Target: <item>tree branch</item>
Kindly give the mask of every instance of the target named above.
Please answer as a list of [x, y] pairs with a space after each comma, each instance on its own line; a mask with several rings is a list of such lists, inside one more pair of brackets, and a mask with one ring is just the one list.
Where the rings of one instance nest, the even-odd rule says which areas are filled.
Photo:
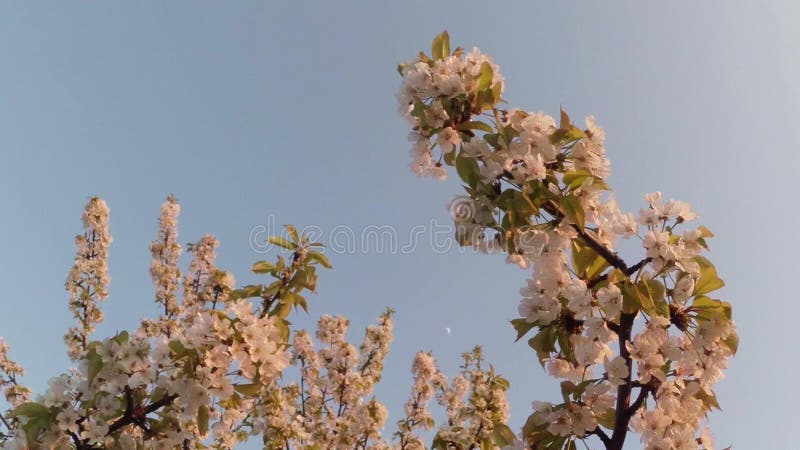
[[[629, 269], [624, 260], [599, 241], [590, 235], [582, 225], [571, 223], [571, 227], [576, 231], [578, 235], [588, 246], [607, 261], [610, 265], [627, 273]], [[562, 220], [565, 216], [556, 202], [551, 201], [543, 205], [543, 209], [553, 216], [558, 220]]]
[[577, 232], [579, 237], [593, 250], [606, 260], [610, 265], [627, 273], [629, 269], [624, 260], [614, 252], [587, 233], [586, 230], [574, 223], [570, 225]]
[[76, 433], [69, 431], [68, 432], [68, 433], [73, 440], [76, 446], [76, 450], [81, 450], [85, 448], [85, 446]]
[[632, 361], [628, 350], [626, 344], [630, 339], [633, 325], [636, 314], [630, 314], [622, 313], [618, 333], [619, 351], [620, 356], [625, 360], [628, 370], [628, 374], [625, 378], [624, 383], [618, 387], [616, 405], [616, 413], [614, 429], [609, 444], [606, 445], [607, 450], [621, 450], [628, 431], [628, 426], [631, 416], [629, 409], [632, 386], [631, 378], [632, 372]]
[[611, 440], [607, 434], [599, 427], [601, 426], [597, 426], [596, 428], [588, 433], [586, 433], [590, 435], [593, 434], [599, 437], [600, 439], [606, 447], [610, 444]]
[[135, 422], [146, 415], [172, 403], [177, 397], [177, 395], [168, 395], [144, 408], [137, 414], [132, 411], [128, 411], [127, 408], [125, 414], [110, 425], [107, 435], [111, 435], [122, 428]]
[[[647, 385], [640, 386], [640, 391], [636, 399], [626, 412], [631, 417], [642, 405], [648, 394], [654, 390], [651, 387]], [[634, 382], [632, 384], [639, 384]]]
[[[626, 276], [630, 276], [638, 271], [648, 263], [652, 261], [652, 258], [648, 257], [643, 259], [623, 272], [624, 272]], [[587, 287], [590, 289], [608, 278], [608, 273], [607, 273], [591, 280], [587, 283]]]

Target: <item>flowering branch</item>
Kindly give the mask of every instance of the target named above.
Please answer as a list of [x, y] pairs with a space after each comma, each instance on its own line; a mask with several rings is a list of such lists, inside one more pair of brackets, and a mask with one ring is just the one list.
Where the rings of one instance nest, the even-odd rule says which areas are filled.
[[[507, 253], [506, 261], [534, 271], [523, 290], [518, 310], [521, 317], [512, 321], [518, 339], [535, 330], [528, 343], [548, 373], [561, 380], [562, 404], [534, 402], [534, 410], [520, 436], [530, 448], [568, 448], [589, 435], [597, 435], [607, 449], [621, 449], [630, 428], [639, 433], [647, 448], [697, 448], [695, 436], [707, 411], [718, 406], [712, 389], [739, 343], [728, 303], [705, 295], [724, 285], [709, 261], [701, 255], [712, 232], [701, 226], [678, 233], [676, 228], [697, 218], [686, 203], [672, 200], [663, 203], [660, 192], [645, 195], [648, 205], [636, 215], [621, 212], [606, 181], [611, 168], [604, 149], [605, 131], [589, 116], [585, 128], [576, 126], [562, 108], [558, 122], [546, 113], [499, 108], [505, 81], [491, 58], [476, 48], [467, 54], [460, 48], [451, 51], [446, 31], [433, 40], [430, 56], [421, 52], [416, 60], [398, 66], [404, 82], [398, 94], [401, 113], [411, 126], [411, 170], [420, 175], [442, 179], [447, 176], [446, 166], [454, 166], [468, 196], [456, 198], [451, 205], [458, 243], [485, 251]], [[631, 267], [613, 250], [617, 239], [640, 238], [646, 255]], [[697, 413], [689, 417], [673, 417], [668, 405], [675, 397], [684, 409]], [[704, 449], [712, 448], [707, 433], [703, 432], [699, 441]], [[632, 404], [630, 397], [633, 386], [641, 386], [639, 396]], [[644, 400], [650, 392], [657, 401], [646, 410]], [[642, 331], [634, 333], [637, 318], [645, 321]]]

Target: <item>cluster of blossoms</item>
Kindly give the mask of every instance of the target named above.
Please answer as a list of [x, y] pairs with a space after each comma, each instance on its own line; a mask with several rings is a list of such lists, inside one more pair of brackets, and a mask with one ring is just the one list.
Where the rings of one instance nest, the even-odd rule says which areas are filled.
[[311, 338], [304, 330], [295, 334], [292, 347], [292, 361], [299, 369], [299, 380], [289, 384], [263, 405], [264, 428], [262, 432], [266, 449], [303, 448], [326, 448], [385, 449], [392, 447], [381, 439], [381, 431], [388, 415], [386, 408], [372, 396], [373, 387], [380, 380], [384, 360], [392, 339], [392, 312], [388, 311], [379, 317], [378, 325], [368, 326], [362, 344], [358, 348], [344, 340], [349, 322], [341, 316], [323, 316], [318, 323], [316, 338], [321, 348], [315, 351]]
[[[111, 338], [93, 342], [88, 335], [102, 318], [96, 303], [107, 294], [108, 209], [100, 199], [91, 199], [84, 214], [85, 233], [78, 240], [78, 253], [67, 286], [71, 294], [70, 306], [80, 326], [71, 332], [80, 339], [67, 339], [68, 350], [78, 366], [50, 380], [48, 390], [30, 402], [30, 390], [18, 382], [23, 369], [7, 357], [7, 346], [0, 341], [0, 384], [11, 409], [1, 416], [0, 448], [12, 450], [43, 449], [230, 449], [254, 436], [260, 436], [265, 449], [351, 449], [390, 450], [425, 447], [414, 433], [421, 423], [415, 410], [400, 422], [397, 443], [381, 437], [388, 414], [385, 406], [375, 399], [372, 391], [381, 377], [392, 336], [392, 310], [387, 310], [367, 331], [358, 348], [346, 340], [348, 321], [340, 316], [320, 318], [315, 334], [318, 350], [307, 331], [291, 329], [286, 318], [292, 309], [308, 307], [303, 292], [316, 290], [316, 266], [331, 267], [324, 255], [313, 249], [317, 246], [288, 226], [289, 239], [273, 236], [269, 241], [292, 252], [288, 261], [279, 255], [276, 262], [259, 261], [252, 266], [253, 273], [273, 276], [273, 283], [234, 288], [233, 276], [215, 266], [216, 239], [208, 235], [187, 247], [193, 256], [183, 277], [178, 266], [181, 248], [177, 241], [178, 202], [171, 196], [162, 206], [157, 239], [151, 246], [151, 272], [160, 316], [142, 321], [141, 327], [131, 333], [124, 331]], [[496, 433], [510, 441], [514, 435], [502, 424], [508, 417], [505, 391], [509, 384], [491, 370], [482, 370], [480, 352], [465, 355], [464, 372], [448, 386], [429, 355], [420, 353], [414, 366], [415, 391], [427, 389], [430, 395], [417, 397], [418, 405], [427, 416], [426, 403], [434, 394], [447, 411], [448, 425], [440, 427], [438, 448], [468, 448], [477, 442], [486, 445]], [[291, 366], [298, 376], [283, 379]], [[422, 356], [427, 357], [426, 369], [420, 369]]]
[[401, 450], [421, 450], [426, 448], [417, 431], [433, 429], [435, 422], [427, 405], [434, 396], [446, 414], [446, 420], [438, 427], [431, 446], [434, 449], [467, 449], [480, 448], [495, 449], [511, 444], [516, 440], [514, 434], [505, 423], [509, 418], [506, 393], [510, 383], [491, 369], [482, 367], [483, 359], [480, 347], [475, 347], [473, 351], [462, 355], [464, 362], [459, 373], [449, 384], [446, 377], [439, 371], [431, 354], [418, 352], [411, 367], [414, 380], [410, 396], [405, 406], [405, 417], [398, 422], [396, 436], [399, 440], [395, 447]]
[[[183, 283], [182, 302], [177, 302], [181, 273], [177, 265], [181, 247], [177, 242], [177, 217], [180, 207], [172, 197], [162, 207], [157, 240], [151, 246], [153, 257], [151, 270], [161, 314], [156, 320], [144, 320], [141, 327], [132, 333], [122, 332], [107, 340], [91, 341], [89, 335], [103, 318], [96, 303], [107, 296], [106, 252], [111, 239], [108, 233], [108, 209], [103, 201], [95, 197], [88, 202], [83, 217], [85, 232], [77, 240], [77, 255], [67, 281], [71, 309], [79, 325], [68, 332], [66, 340], [69, 355], [77, 362], [77, 367], [51, 380], [47, 391], [30, 403], [28, 390], [17, 381], [23, 370], [7, 358], [7, 345], [0, 346], [0, 380], [11, 411], [1, 416], [6, 432], [0, 434], [0, 447], [9, 449], [180, 448], [207, 448], [201, 443], [210, 442], [212, 448], [230, 448], [264, 427], [260, 399], [268, 392], [279, 389], [278, 378], [293, 361], [287, 340], [289, 331], [285, 317], [302, 298], [301, 292], [315, 285], [314, 264], [327, 263], [323, 256], [307, 248], [312, 244], [300, 236], [285, 245], [293, 249], [292, 265], [285, 265], [281, 257], [272, 267], [275, 287], [247, 286], [245, 290], [233, 290], [233, 277], [213, 265], [217, 241], [209, 235], [188, 247], [194, 255]], [[249, 298], [262, 300], [254, 303]]]
[[96, 306], [97, 302], [106, 298], [108, 294], [106, 289], [110, 280], [107, 269], [107, 249], [112, 240], [108, 230], [108, 207], [101, 198], [91, 198], [87, 204], [82, 217], [85, 233], [75, 237], [77, 250], [74, 263], [66, 280], [65, 287], [70, 294], [69, 307], [78, 324], [70, 328], [64, 337], [70, 358], [77, 359], [86, 352], [89, 341], [88, 336], [94, 331], [96, 324], [103, 320], [102, 311]]
[[155, 285], [156, 291], [155, 297], [157, 302], [161, 304], [163, 308], [164, 325], [169, 322], [178, 314], [179, 310], [177, 299], [178, 283], [180, 272], [177, 265], [181, 252], [181, 247], [178, 241], [177, 219], [180, 212], [180, 206], [174, 196], [169, 196], [162, 206], [158, 223], [159, 229], [157, 240], [150, 245], [150, 249], [153, 256], [150, 269], [150, 273]]
[[[677, 229], [697, 217], [686, 203], [672, 200], [663, 203], [660, 192], [646, 195], [647, 205], [637, 215], [621, 212], [606, 182], [611, 168], [604, 149], [605, 133], [592, 116], [586, 119], [584, 129], [576, 127], [562, 109], [559, 121], [544, 113], [498, 109], [503, 80], [488, 57], [480, 55], [484, 80], [475, 82], [476, 71], [442, 71], [442, 67], [457, 66], [454, 61], [473, 68], [457, 49], [451, 56], [446, 32], [434, 39], [432, 59], [422, 54], [417, 62], [400, 66], [403, 83], [399, 95], [401, 112], [412, 125], [413, 172], [442, 179], [446, 165], [454, 166], [468, 194], [450, 203], [460, 244], [507, 254], [507, 261], [534, 272], [520, 292], [519, 318], [512, 321], [520, 339], [533, 329], [537, 333], [527, 341], [549, 374], [561, 380], [563, 404], [537, 403], [520, 436], [529, 448], [574, 448], [574, 442], [594, 435], [609, 449], [621, 449], [629, 427], [640, 434], [646, 449], [711, 449], [709, 432], [698, 435], [706, 412], [717, 405], [712, 388], [721, 377], [738, 343], [729, 303], [706, 296], [723, 285], [711, 263], [700, 254], [708, 248], [705, 239], [713, 235], [704, 227]], [[618, 239], [640, 239], [644, 255], [638, 263], [630, 266], [613, 251]], [[431, 163], [431, 148], [440, 148], [440, 161]], [[431, 74], [448, 73], [447, 84]], [[464, 90], [450, 90], [449, 86], [463, 86]], [[639, 318], [645, 325], [633, 327]]]
[[29, 389], [19, 384], [17, 379], [24, 375], [24, 369], [20, 366], [8, 358], [8, 345], [0, 338], [0, 384], [5, 400], [14, 407], [28, 401], [30, 393]]
[[[402, 65], [398, 68], [405, 81], [398, 95], [401, 112], [415, 128], [408, 137], [412, 144], [410, 169], [418, 174], [443, 179], [447, 176], [440, 160], [450, 154], [463, 142], [458, 128], [466, 126], [465, 118], [469, 118], [479, 102], [484, 101], [480, 94], [488, 92], [491, 100], [499, 97], [503, 89], [503, 79], [497, 66], [477, 48], [466, 54], [459, 47], [451, 55], [447, 39], [437, 38], [433, 45], [433, 59], [421, 56], [420, 61], [410, 65]], [[434, 159], [434, 150], [437, 146], [441, 157], [438, 161]]]

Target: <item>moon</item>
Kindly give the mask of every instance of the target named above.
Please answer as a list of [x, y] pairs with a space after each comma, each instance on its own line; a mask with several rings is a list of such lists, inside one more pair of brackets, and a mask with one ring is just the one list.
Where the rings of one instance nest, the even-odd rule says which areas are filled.
[[452, 334], [451, 333], [451, 328], [447, 327], [446, 326], [445, 330], [448, 335]]

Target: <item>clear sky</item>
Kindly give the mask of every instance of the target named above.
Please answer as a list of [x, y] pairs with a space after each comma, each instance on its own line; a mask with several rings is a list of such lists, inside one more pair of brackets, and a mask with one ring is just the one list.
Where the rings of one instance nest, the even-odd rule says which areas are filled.
[[[608, 131], [607, 152], [612, 164], [611, 182], [624, 209], [639, 210], [644, 193], [660, 189], [666, 197], [689, 201], [715, 235], [710, 256], [728, 285], [720, 294], [732, 302], [742, 344], [717, 392], [724, 411], [711, 416], [716, 443], [740, 449], [795, 447], [798, 425], [798, 293], [798, 153], [797, 121], [800, 116], [800, 3], [788, 1], [620, 2], [429, 2], [193, 2], [165, 2], [3, 2], [0, 6], [0, 189], [2, 251], [0, 332], [29, 374], [25, 379], [37, 392], [69, 365], [60, 339], [71, 321], [62, 284], [74, 255], [73, 236], [80, 231], [80, 210], [90, 195], [105, 197], [111, 209], [111, 294], [103, 306], [107, 318], [97, 336], [135, 327], [140, 317], [155, 314], [147, 266], [160, 203], [171, 192], [182, 202], [181, 240], [184, 244], [210, 232], [222, 241], [217, 264], [236, 273], [240, 284], [257, 280], [246, 271], [261, 255], [250, 239], [271, 224], [315, 225], [326, 232], [347, 227], [359, 235], [370, 226], [393, 226], [403, 245], [415, 229], [448, 223], [447, 201], [460, 190], [455, 181], [418, 180], [407, 169], [406, 125], [396, 113], [397, 62], [410, 59], [445, 27], [454, 44], [491, 53], [507, 79], [506, 99], [514, 106], [556, 114], [561, 104], [577, 119], [592, 113]], [[557, 399], [557, 382], [545, 375], [524, 343], [514, 344], [511, 326], [526, 273], [493, 256], [440, 251], [423, 241], [410, 253], [376, 248], [330, 254], [335, 270], [323, 273], [308, 317], [295, 320], [306, 326], [320, 313], [341, 313], [351, 318], [353, 340], [388, 305], [397, 310], [395, 340], [378, 393], [396, 421], [410, 386], [409, 365], [415, 350], [432, 350], [448, 373], [455, 374], [459, 353], [480, 342], [498, 371], [510, 378], [513, 424], [522, 424], [534, 399]]]

